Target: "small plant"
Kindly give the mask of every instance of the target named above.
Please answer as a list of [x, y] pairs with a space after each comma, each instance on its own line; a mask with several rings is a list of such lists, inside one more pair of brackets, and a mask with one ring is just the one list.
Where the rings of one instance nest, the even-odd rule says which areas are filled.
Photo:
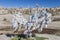
[[[35, 39], [36, 40], [44, 40], [49, 38], [41, 37], [34, 37], [35, 38], [33, 39], [32, 39], [33, 37], [26, 39], [22, 38], [20, 39], [22, 40], [34, 40]], [[19, 40], [19, 37], [15, 37], [10, 40]]]
[[11, 40], [19, 40], [19, 37], [15, 36], [17, 37], [11, 38]]

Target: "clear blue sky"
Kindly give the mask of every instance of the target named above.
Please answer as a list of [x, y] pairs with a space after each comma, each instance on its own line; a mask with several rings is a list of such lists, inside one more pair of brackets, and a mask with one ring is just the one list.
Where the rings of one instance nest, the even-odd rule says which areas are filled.
[[39, 4], [41, 8], [42, 7], [55, 7], [60, 6], [60, 0], [0, 0], [0, 6], [7, 7], [21, 7], [25, 8], [29, 6], [32, 7], [36, 7], [36, 4]]

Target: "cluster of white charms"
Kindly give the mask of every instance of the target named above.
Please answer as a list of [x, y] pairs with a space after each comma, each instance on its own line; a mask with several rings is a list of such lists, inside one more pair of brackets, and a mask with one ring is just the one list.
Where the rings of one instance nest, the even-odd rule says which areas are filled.
[[33, 30], [38, 29], [39, 33], [40, 32], [44, 29], [43, 28], [48, 26], [48, 25], [51, 21], [51, 15], [52, 17], [51, 13], [46, 12], [46, 11], [43, 10], [39, 12], [37, 11], [32, 15], [29, 17], [29, 20], [25, 19], [22, 14], [23, 13], [18, 12], [18, 14], [13, 14], [13, 18], [12, 22], [14, 31], [16, 31], [18, 28], [19, 27], [18, 24], [22, 25], [23, 24], [26, 30], [25, 29], [24, 34], [27, 34], [29, 32], [30, 34]]

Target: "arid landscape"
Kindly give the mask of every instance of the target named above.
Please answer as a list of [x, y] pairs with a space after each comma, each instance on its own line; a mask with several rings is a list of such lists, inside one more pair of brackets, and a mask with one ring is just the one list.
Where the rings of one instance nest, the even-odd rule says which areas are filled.
[[[10, 34], [15, 34], [15, 33], [13, 33], [13, 32], [11, 28], [12, 28], [12, 24], [11, 21], [12, 21], [12, 16], [14, 13], [17, 13], [18, 11], [21, 11], [26, 19], [28, 19], [29, 16], [32, 15], [35, 12], [36, 8], [33, 8], [31, 9], [31, 8], [26, 8], [24, 9], [24, 8], [3, 8], [3, 7], [0, 8], [0, 40], [2, 40], [2, 39], [5, 40], [5, 39], [3, 39], [3, 36], [4, 36], [4, 38], [5, 38], [5, 34], [10, 33]], [[46, 37], [49, 38], [49, 40], [60, 40], [60, 8], [59, 7], [58, 8], [38, 8], [40, 11], [41, 9], [47, 9], [49, 13], [50, 12], [52, 14], [52, 22], [48, 25], [48, 28], [44, 28], [44, 30], [41, 33], [37, 32], [37, 30], [35, 30], [33, 32], [36, 33], [37, 35], [40, 35], [41, 37]], [[20, 33], [22, 29], [21, 28], [19, 29], [18, 33]], [[7, 40], [11, 38], [6, 39]], [[46, 35], [48, 35], [46, 36]], [[45, 35], [45, 36], [44, 35]], [[54, 39], [55, 38], [55, 39]]]

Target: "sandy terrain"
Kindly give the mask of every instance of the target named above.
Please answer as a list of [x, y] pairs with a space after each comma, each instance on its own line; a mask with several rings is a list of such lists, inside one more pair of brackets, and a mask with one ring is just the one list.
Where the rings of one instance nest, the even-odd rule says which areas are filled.
[[60, 40], [60, 36], [51, 35], [47, 34], [36, 34], [36, 36], [41, 37], [49, 38], [46, 40]]
[[[0, 33], [12, 33], [12, 31], [10, 31], [12, 26], [11, 22], [12, 18], [12, 15], [11, 14], [8, 14], [4, 15], [0, 15], [0, 29]], [[53, 21], [55, 22], [51, 22], [48, 26], [48, 29], [53, 29], [60, 30], [60, 21]], [[46, 37], [50, 39], [48, 40], [60, 40], [60, 36], [51, 35], [45, 34], [40, 34], [39, 33], [40, 37]], [[10, 40], [10, 38], [8, 38], [4, 35], [0, 35], [0, 40], [6, 40]], [[27, 20], [28, 16], [27, 15], [24, 16]], [[2, 30], [6, 30], [7, 31], [1, 31]], [[8, 32], [6, 29], [9, 29]], [[37, 34], [36, 34], [37, 36], [39, 35]], [[6, 19], [5, 21], [3, 20]], [[8, 39], [6, 39], [6, 38], [7, 38]]]
[[[8, 28], [12, 26], [11, 21], [12, 23], [12, 14], [7, 14], [5, 15], [0, 15], [0, 30], [2, 28], [6, 28], [7, 27]], [[60, 29], [60, 21], [53, 21], [55, 22], [51, 22], [48, 26], [48, 28], [55, 29]], [[28, 19], [28, 15], [24, 15], [25, 18]], [[3, 20], [6, 19], [5, 21]]]

